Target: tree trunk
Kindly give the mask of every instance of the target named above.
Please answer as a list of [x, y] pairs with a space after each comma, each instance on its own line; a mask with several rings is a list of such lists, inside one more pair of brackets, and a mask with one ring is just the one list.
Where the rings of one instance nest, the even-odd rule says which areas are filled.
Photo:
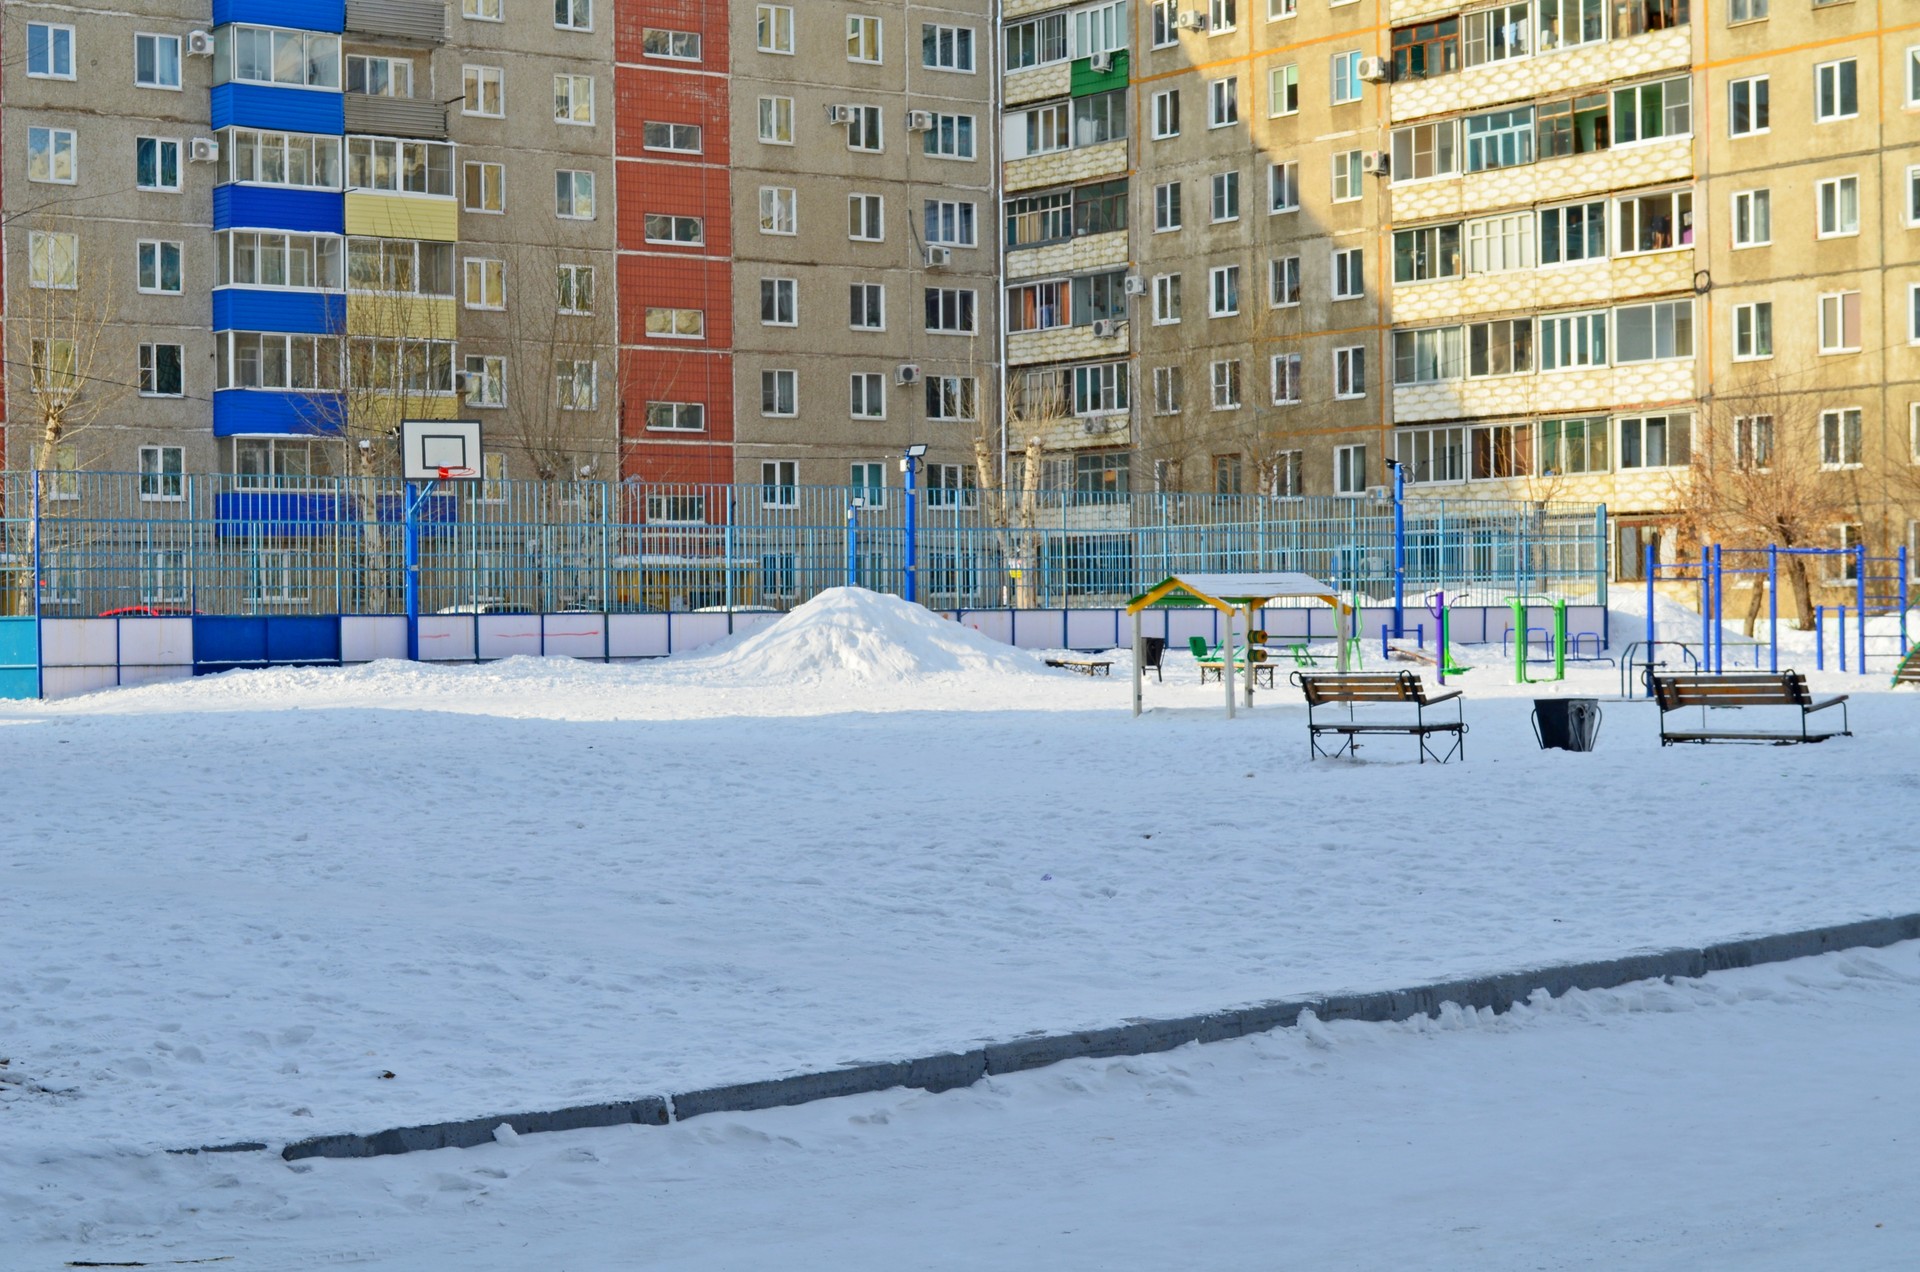
[[1754, 635], [1757, 620], [1765, 599], [1767, 585], [1764, 578], [1756, 576], [1751, 582], [1749, 603], [1744, 621], [1744, 634], [1750, 638]]
[[1805, 557], [1796, 555], [1788, 557], [1787, 567], [1796, 611], [1796, 625], [1799, 630], [1810, 630], [1813, 626], [1813, 608], [1810, 585]]
[[1039, 437], [1030, 439], [1026, 452], [1019, 509], [1020, 524], [1028, 532], [1021, 537], [1021, 558], [1024, 566], [1015, 588], [1015, 603], [1017, 608], [1037, 608], [1038, 556], [1039, 537], [1033, 533], [1042, 474], [1043, 452]]

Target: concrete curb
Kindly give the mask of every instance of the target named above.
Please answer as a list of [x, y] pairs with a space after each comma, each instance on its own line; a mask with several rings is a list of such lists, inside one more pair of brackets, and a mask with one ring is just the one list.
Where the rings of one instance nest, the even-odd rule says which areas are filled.
[[[627, 1124], [658, 1125], [711, 1113], [752, 1111], [904, 1087], [937, 1092], [967, 1086], [986, 1076], [1040, 1068], [1069, 1059], [1118, 1057], [1170, 1050], [1191, 1042], [1216, 1042], [1294, 1026], [1307, 1010], [1323, 1020], [1390, 1022], [1437, 1014], [1442, 1003], [1504, 1012], [1542, 990], [1557, 998], [1572, 989], [1601, 990], [1649, 979], [1696, 978], [1714, 972], [1775, 963], [1850, 948], [1877, 948], [1920, 938], [1920, 912], [1773, 935], [1437, 983], [1404, 989], [1338, 994], [1316, 999], [1268, 1002], [1236, 1010], [1170, 1019], [1138, 1020], [1103, 1029], [1022, 1038], [966, 1052], [863, 1065], [660, 1097], [392, 1129], [365, 1135], [349, 1133], [309, 1138], [284, 1145], [280, 1156], [289, 1161], [315, 1157], [357, 1158], [490, 1143], [502, 1122], [521, 1134]], [[248, 1143], [173, 1151], [194, 1152], [260, 1151], [266, 1146]]]

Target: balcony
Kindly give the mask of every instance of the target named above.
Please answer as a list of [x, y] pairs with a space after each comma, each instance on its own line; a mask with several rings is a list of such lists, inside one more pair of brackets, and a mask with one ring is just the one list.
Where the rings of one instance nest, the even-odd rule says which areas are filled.
[[345, 31], [352, 34], [441, 45], [447, 38], [447, 6], [440, 0], [347, 0], [345, 12]]
[[444, 140], [448, 135], [446, 105], [439, 102], [396, 97], [344, 93], [344, 128], [346, 132], [384, 136]]

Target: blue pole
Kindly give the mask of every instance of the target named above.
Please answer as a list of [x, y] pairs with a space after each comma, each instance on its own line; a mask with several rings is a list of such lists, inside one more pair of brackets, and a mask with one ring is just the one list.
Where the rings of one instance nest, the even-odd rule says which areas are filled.
[[1839, 661], [1839, 670], [1843, 672], [1848, 670], [1847, 661], [1848, 657], [1846, 633], [1845, 628], [1846, 606], [1835, 606], [1837, 642]]
[[1868, 559], [1866, 555], [1866, 545], [1862, 541], [1855, 549], [1858, 644], [1858, 672], [1862, 675], [1867, 675], [1867, 637], [1866, 633], [1867, 611], [1867, 577]]
[[[1644, 566], [1647, 598], [1646, 621], [1647, 641], [1651, 647], [1656, 638], [1655, 602], [1656, 596], [1655, 580], [1657, 570], [1654, 545], [1650, 542], [1644, 546]], [[1649, 658], [1653, 654], [1650, 647]]]
[[846, 586], [853, 587], [857, 585], [857, 520], [856, 513], [858, 505], [851, 497], [848, 503], [846, 518]]
[[1909, 576], [1908, 549], [1906, 545], [1900, 545], [1897, 555], [1899, 575], [1899, 610], [1900, 654], [1903, 658], [1908, 648], [1908, 624], [1907, 615], [1909, 603]]
[[916, 479], [919, 463], [917, 457], [909, 455], [904, 460], [905, 470], [904, 599], [910, 603], [917, 602], [917, 491]]
[[1768, 579], [1770, 671], [1778, 673], [1778, 608], [1777, 604], [1778, 564], [1777, 545], [1768, 545]]
[[1404, 467], [1396, 461], [1393, 466], [1394, 472], [1393, 500], [1394, 506], [1394, 550], [1395, 592], [1394, 621], [1396, 636], [1404, 636], [1405, 583], [1406, 569], [1406, 537], [1404, 492], [1405, 482]]
[[32, 580], [36, 677], [36, 697], [44, 699], [44, 628], [42, 614], [42, 599], [44, 586], [42, 573], [43, 529], [41, 515], [41, 474], [37, 465], [31, 476], [33, 536]]
[[418, 516], [421, 495], [415, 483], [407, 482], [404, 488], [404, 596], [407, 623], [407, 638], [408, 660], [419, 660], [420, 572], [420, 546]]
[[1724, 639], [1725, 629], [1724, 606], [1724, 578], [1722, 550], [1718, 544], [1713, 547], [1714, 565], [1714, 603], [1715, 613], [1714, 636], [1715, 645], [1714, 672], [1721, 675], [1724, 671]]
[[1816, 632], [1816, 670], [1824, 670], [1824, 614], [1825, 606], [1815, 606]]
[[1712, 597], [1710, 563], [1710, 549], [1703, 545], [1700, 566], [1702, 639], [1703, 647], [1701, 656], [1703, 669], [1712, 672]]

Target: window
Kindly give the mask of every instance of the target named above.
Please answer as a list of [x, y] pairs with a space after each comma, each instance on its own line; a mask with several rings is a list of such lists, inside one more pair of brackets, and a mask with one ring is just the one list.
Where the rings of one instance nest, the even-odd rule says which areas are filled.
[[676, 153], [699, 154], [703, 149], [703, 129], [697, 125], [664, 121], [643, 121], [643, 147], [648, 150]]
[[1070, 325], [1070, 286], [1066, 281], [1055, 280], [1011, 287], [1008, 293], [1007, 322], [1009, 332], [1023, 332], [1056, 329]]
[[882, 22], [877, 16], [851, 15], [847, 18], [846, 35], [847, 61], [856, 63], [879, 64], [882, 60]]
[[590, 315], [594, 312], [595, 272], [593, 265], [561, 264], [556, 267], [556, 287], [558, 312], [563, 315], [576, 316]]
[[1397, 331], [1393, 334], [1394, 384], [1401, 385], [1431, 383], [1462, 378], [1465, 370], [1463, 331], [1458, 325], [1424, 330]]
[[359, 55], [348, 55], [345, 60], [346, 72], [345, 88], [347, 92], [372, 96], [399, 98], [412, 98], [413, 67], [411, 61], [394, 57]]
[[[848, 197], [849, 219], [849, 239], [856, 241], [878, 242], [884, 239], [883, 212], [883, 195], [853, 194]], [[769, 219], [779, 208], [769, 203], [769, 193], [779, 193], [763, 187], [761, 194], [762, 220], [762, 232], [772, 233], [781, 231], [767, 228], [778, 221]], [[789, 197], [787, 224], [791, 224], [791, 191], [785, 191]], [[792, 233], [791, 228], [783, 232]]]
[[925, 386], [924, 398], [926, 419], [939, 421], [969, 421], [977, 418], [977, 381], [974, 377], [952, 376], [929, 376], [923, 382]]
[[850, 376], [850, 415], [857, 419], [884, 419], [886, 415], [885, 394], [885, 376], [879, 373], [856, 373]]
[[1214, 481], [1213, 494], [1218, 495], [1237, 495], [1243, 493], [1243, 456], [1237, 453], [1213, 455]]
[[592, 0], [554, 0], [554, 24], [555, 28], [583, 31], [593, 30], [592, 11]]
[[[292, 235], [268, 231], [223, 231], [216, 233], [216, 286], [258, 286], [280, 288], [337, 290], [343, 286], [343, 261], [347, 241], [332, 235]], [[378, 290], [381, 276], [383, 247], [396, 256], [403, 256], [409, 291], [413, 289], [417, 271], [412, 241], [360, 239], [354, 243], [373, 252], [372, 284], [355, 283], [367, 290]], [[430, 253], [443, 253], [441, 269], [450, 270], [451, 244], [426, 245]], [[401, 262], [395, 261], [394, 269], [402, 269]]]
[[962, 334], [974, 334], [976, 330], [975, 319], [976, 292], [970, 289], [926, 288], [925, 293], [926, 330], [931, 333]]
[[1729, 23], [1736, 23], [1767, 18], [1769, 11], [1769, 0], [1729, 0]]
[[1394, 282], [1399, 283], [1420, 282], [1459, 276], [1461, 271], [1460, 226], [1453, 224], [1396, 231], [1393, 238], [1394, 254]]
[[135, 34], [135, 78], [137, 86], [177, 90], [181, 88], [181, 40], [177, 35]]
[[1691, 79], [1681, 77], [1613, 90], [1613, 139], [1615, 145], [1688, 135], [1691, 131], [1690, 95]]
[[[339, 387], [341, 360], [339, 340], [327, 337], [238, 331], [215, 332], [216, 365], [215, 389], [329, 390]], [[406, 361], [420, 372], [419, 384], [428, 391], [451, 386], [451, 343], [439, 341], [406, 341]], [[384, 348], [389, 365], [394, 365], [400, 342], [388, 341]], [[375, 351], [369, 346], [370, 362]]]
[[1770, 414], [1736, 417], [1733, 422], [1733, 459], [1735, 468], [1742, 470], [1765, 470], [1770, 468], [1773, 455], [1774, 420]]
[[1907, 105], [1920, 105], [1920, 46], [1907, 49], [1905, 61], [1906, 73], [1905, 101]]
[[594, 196], [594, 174], [586, 171], [572, 170], [561, 170], [556, 173], [555, 188], [555, 210], [557, 216], [567, 219], [593, 220], [595, 215]]
[[1732, 196], [1733, 246], [1739, 248], [1768, 245], [1771, 239], [1770, 212], [1770, 192], [1767, 188], [1737, 192]]
[[1683, 467], [1691, 463], [1691, 416], [1683, 414], [1624, 417], [1618, 423], [1618, 464], [1621, 470], [1664, 467]]
[[1489, 377], [1531, 373], [1534, 369], [1533, 347], [1534, 329], [1530, 317], [1470, 323], [1467, 328], [1467, 375], [1475, 377]]
[[1833, 237], [1857, 234], [1859, 230], [1859, 200], [1857, 175], [1822, 180], [1816, 183], [1818, 218], [1817, 237]]
[[1210, 34], [1234, 30], [1237, 26], [1237, 0], [1209, 0], [1208, 25], [1207, 29]]
[[214, 27], [214, 84], [238, 81], [338, 90], [341, 86], [340, 36], [332, 34], [233, 24]]
[[1178, 274], [1156, 275], [1152, 280], [1152, 301], [1153, 323], [1160, 325], [1176, 324], [1181, 321], [1182, 275]]
[[975, 31], [971, 28], [922, 23], [922, 65], [930, 69], [968, 73], [975, 71], [974, 44]]
[[1237, 315], [1239, 311], [1239, 291], [1240, 267], [1236, 265], [1213, 267], [1210, 272], [1209, 307], [1209, 317], [1219, 317]]
[[1616, 204], [1617, 254], [1622, 255], [1660, 251], [1691, 245], [1693, 240], [1692, 191], [1688, 189], [1621, 198]]
[[761, 374], [761, 415], [771, 417], [791, 417], [797, 415], [797, 371], [783, 370], [763, 370]]
[[977, 244], [976, 229], [976, 207], [975, 203], [940, 200], [926, 200], [923, 207], [923, 219], [926, 238], [929, 243], [959, 247], [973, 247]]
[[1331, 99], [1334, 105], [1357, 102], [1362, 94], [1362, 81], [1359, 73], [1362, 54], [1358, 51], [1347, 51], [1334, 54], [1331, 59]]
[[756, 17], [757, 49], [762, 52], [789, 55], [794, 54], [794, 16], [792, 7], [785, 5], [762, 4], [757, 6]]
[[1609, 148], [1608, 101], [1606, 93], [1594, 93], [1575, 98], [1543, 104], [1536, 108], [1536, 152], [1539, 159], [1598, 152]]
[[702, 218], [660, 213], [647, 213], [643, 219], [644, 236], [648, 243], [685, 245], [701, 245], [704, 241], [704, 224]]
[[75, 79], [74, 52], [75, 29], [71, 26], [40, 23], [29, 23], [27, 27], [27, 75], [34, 78]]
[[1529, 4], [1523, 1], [1464, 14], [1463, 64], [1469, 68], [1527, 55], [1530, 49]]
[[1822, 294], [1818, 299], [1819, 350], [1823, 354], [1857, 352], [1861, 347], [1861, 293], [1857, 291]]
[[594, 82], [592, 76], [565, 74], [554, 76], [554, 117], [556, 122], [571, 125], [592, 125], [594, 121]]
[[935, 113], [933, 117], [933, 126], [922, 134], [922, 150], [927, 156], [971, 161], [975, 156], [975, 116]]
[[597, 401], [597, 363], [592, 360], [560, 359], [555, 361], [556, 402], [560, 409], [584, 411], [596, 409]]
[[773, 235], [793, 235], [797, 233], [797, 194], [793, 188], [779, 187], [761, 187], [759, 191], [759, 229], [762, 234]]
[[876, 508], [885, 506], [886, 500], [885, 472], [886, 464], [877, 462], [851, 464], [849, 484], [854, 490], [854, 497], [867, 507]]
[[1240, 214], [1239, 191], [1239, 171], [1214, 174], [1211, 180], [1211, 219], [1214, 224], [1237, 220]]
[[1179, 230], [1182, 226], [1181, 183], [1176, 181], [1155, 185], [1154, 190], [1155, 232], [1165, 232]]
[[1689, 22], [1688, 0], [1626, 0], [1626, 3], [1616, 3], [1613, 8], [1612, 38], [1619, 39], [1651, 31], [1673, 29]]
[[1053, 13], [1007, 25], [1005, 29], [1005, 68], [1011, 71], [1066, 61], [1068, 52], [1068, 26], [1066, 13]]
[[1238, 359], [1214, 360], [1210, 365], [1211, 398], [1212, 410], [1238, 409], [1241, 404], [1241, 363]]
[[77, 288], [77, 235], [69, 232], [31, 231], [28, 236], [29, 256], [29, 284], [34, 288], [67, 290]]
[[1237, 123], [1239, 119], [1238, 77], [1229, 77], [1212, 81], [1209, 85], [1209, 128], [1226, 127]]
[[464, 359], [464, 399], [467, 406], [476, 408], [497, 409], [505, 407], [505, 358], [501, 356], [467, 355]]
[[1598, 41], [1605, 37], [1604, 5], [1601, 0], [1538, 0], [1538, 51], [1546, 52]]
[[139, 451], [140, 499], [151, 501], [170, 501], [183, 499], [184, 492], [183, 448], [175, 446], [142, 446]]
[[645, 336], [650, 339], [702, 339], [704, 335], [704, 311], [696, 308], [649, 307], [645, 311]]
[[219, 132], [219, 181], [255, 183], [338, 190], [342, 185], [342, 138], [231, 128]]
[[1367, 447], [1363, 445], [1336, 446], [1334, 460], [1335, 493], [1345, 495], [1364, 494], [1367, 487], [1369, 474], [1367, 459]]
[[1270, 305], [1274, 307], [1291, 307], [1301, 304], [1301, 286], [1300, 257], [1296, 255], [1275, 259], [1270, 262]]
[[[453, 268], [454, 247], [451, 243], [365, 237], [354, 237], [347, 242], [347, 284], [353, 291], [452, 298], [454, 291]], [[277, 263], [280, 236], [262, 235], [260, 244], [261, 278], [271, 284], [270, 267]], [[246, 234], [233, 235], [237, 274], [245, 273]], [[293, 243], [295, 253], [303, 256], [304, 235]], [[332, 240], [320, 239], [314, 243], [331, 245]], [[293, 263], [297, 269], [306, 263], [297, 259]]]
[[1072, 368], [1070, 373], [1072, 414], [1083, 415], [1124, 413], [1129, 407], [1130, 387], [1128, 364], [1122, 362], [1087, 365]]
[[763, 325], [797, 326], [797, 280], [784, 278], [763, 278], [760, 283], [760, 320]]
[[1180, 131], [1180, 94], [1177, 88], [1154, 93], [1150, 101], [1152, 136], [1156, 139], [1167, 139], [1178, 135]]
[[761, 506], [766, 507], [795, 507], [798, 502], [798, 466], [796, 461], [786, 460], [762, 461], [761, 494]]
[[1816, 65], [1815, 70], [1815, 117], [1817, 122], [1827, 122], [1856, 116], [1859, 112], [1857, 86], [1857, 62], [1852, 58]]
[[351, 189], [442, 196], [453, 195], [453, 146], [447, 143], [358, 136], [351, 136], [346, 144], [347, 184]]
[[1732, 312], [1734, 360], [1757, 360], [1769, 358], [1773, 355], [1772, 321], [1772, 302], [1755, 302], [1733, 306]]
[[1363, 248], [1337, 249], [1332, 253], [1332, 299], [1336, 300], [1361, 298], [1365, 291]]
[[1299, 77], [1297, 64], [1288, 64], [1272, 68], [1269, 72], [1269, 113], [1272, 118], [1296, 114], [1299, 109]]
[[1832, 583], [1850, 583], [1860, 578], [1861, 550], [1863, 543], [1863, 526], [1859, 523], [1843, 523], [1833, 526], [1835, 546], [1845, 555], [1838, 558], [1829, 558], [1827, 582]]
[[504, 164], [490, 162], [466, 162], [464, 166], [464, 186], [463, 209], [474, 212], [499, 213], [504, 212]]
[[1544, 372], [1607, 366], [1607, 315], [1604, 310], [1581, 313], [1546, 315], [1539, 319], [1540, 369]]
[[184, 395], [183, 347], [176, 344], [143, 344], [138, 346], [139, 395], [144, 396], [166, 396], [175, 397]]
[[852, 106], [850, 110], [851, 117], [846, 127], [846, 142], [848, 149], [879, 153], [883, 148], [881, 109], [874, 106]]
[[1460, 70], [1460, 18], [1450, 17], [1394, 30], [1391, 37], [1392, 79], [1396, 83], [1433, 77]]
[[788, 97], [760, 97], [758, 101], [758, 139], [767, 144], [792, 145], [794, 141], [793, 128], [793, 99]]
[[1334, 397], [1342, 399], [1362, 398], [1366, 395], [1365, 346], [1348, 346], [1334, 349], [1333, 353], [1334, 375]]
[[855, 283], [850, 286], [850, 328], [876, 331], [885, 329], [884, 300], [884, 285], [875, 283]]
[[180, 164], [181, 160], [181, 142], [176, 139], [141, 137], [136, 139], [136, 186], [144, 190], [176, 192], [181, 188]]
[[644, 28], [642, 43], [642, 55], [646, 57], [696, 62], [702, 58], [702, 37], [700, 33], [656, 28]]
[[1466, 480], [1466, 430], [1459, 427], [1397, 429], [1394, 435], [1396, 458], [1408, 483], [1459, 482]]
[[1153, 408], [1156, 415], [1177, 415], [1183, 410], [1184, 392], [1184, 379], [1182, 367], [1176, 366], [1161, 366], [1153, 369]]
[[1269, 168], [1269, 214], [1297, 211], [1300, 206], [1299, 169], [1297, 162], [1272, 163]]
[[182, 290], [181, 263], [182, 246], [177, 242], [151, 241], [142, 240], [137, 245], [137, 289], [142, 293], [180, 294]]
[[[1123, 499], [1130, 491], [1130, 457], [1126, 452], [1074, 455], [1072, 473], [1072, 502], [1077, 505], [1113, 503]], [[1111, 556], [1103, 554], [1100, 540], [1074, 536], [1067, 539], [1062, 549], [1075, 552], [1067, 567], [1084, 579], [1090, 571], [1100, 570], [1106, 581], [1100, 590], [1117, 591], [1125, 589], [1125, 569], [1128, 559], [1117, 546], [1109, 549]], [[1081, 588], [1091, 591], [1091, 585], [1082, 583]]]
[[1729, 85], [1730, 107], [1728, 130], [1732, 138], [1766, 133], [1770, 128], [1769, 97], [1769, 79], [1766, 75], [1731, 81]]
[[1268, 21], [1275, 21], [1295, 16], [1297, 12], [1297, 0], [1267, 0], [1268, 14]]
[[672, 401], [651, 401], [646, 404], [646, 428], [653, 431], [705, 432], [705, 405], [700, 403]]
[[1302, 401], [1302, 355], [1295, 353], [1274, 355], [1271, 359], [1270, 369], [1272, 402], [1276, 405], [1296, 404]]
[[1535, 265], [1534, 236], [1535, 215], [1529, 212], [1521, 212], [1466, 222], [1467, 270], [1473, 273], [1496, 273], [1531, 268]]
[[462, 0], [462, 16], [470, 20], [493, 21], [503, 21], [503, 0]]
[[73, 130], [47, 127], [30, 127], [29, 132], [29, 180], [36, 182], [59, 183], [73, 183], [77, 176], [76, 134]]
[[1180, 0], [1150, 0], [1151, 23], [1150, 38], [1151, 47], [1160, 48], [1175, 45], [1178, 40], [1177, 16], [1180, 9]]
[[1464, 120], [1466, 171], [1470, 173], [1532, 163], [1535, 136], [1534, 113], [1531, 107], [1520, 107], [1471, 116]]
[[504, 71], [501, 67], [469, 65], [463, 67], [463, 98], [462, 113], [471, 116], [498, 118], [504, 117]]
[[[80, 384], [77, 343], [72, 340], [35, 338], [28, 341], [30, 387], [36, 392], [51, 392], [62, 395], [76, 391]], [[59, 447], [55, 454], [71, 453], [71, 448]], [[71, 460], [59, 464], [63, 468], [75, 467]]]
[[1620, 364], [1693, 357], [1693, 302], [1689, 299], [1621, 307], [1615, 311], [1615, 363]]
[[1362, 152], [1358, 150], [1335, 152], [1332, 158], [1332, 201], [1337, 202], [1357, 200], [1362, 197]]
[[1606, 257], [1605, 222], [1605, 205], [1599, 201], [1541, 210], [1540, 218], [1539, 255], [1542, 266], [1600, 259]]
[[1404, 182], [1459, 174], [1456, 121], [1444, 120], [1394, 130], [1391, 139], [1390, 171], [1393, 182]]

